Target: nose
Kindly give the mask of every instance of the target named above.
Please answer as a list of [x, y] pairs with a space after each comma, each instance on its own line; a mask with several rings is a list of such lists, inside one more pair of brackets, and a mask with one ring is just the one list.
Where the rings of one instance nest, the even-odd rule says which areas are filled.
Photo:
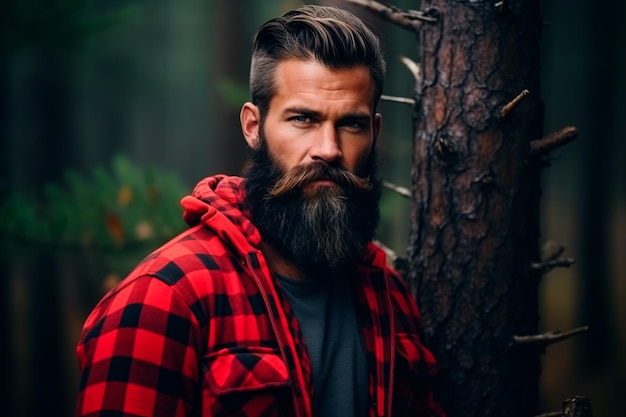
[[310, 150], [311, 158], [316, 161], [323, 161], [329, 163], [341, 158], [342, 154], [339, 136], [335, 126], [330, 125], [321, 127], [313, 145]]

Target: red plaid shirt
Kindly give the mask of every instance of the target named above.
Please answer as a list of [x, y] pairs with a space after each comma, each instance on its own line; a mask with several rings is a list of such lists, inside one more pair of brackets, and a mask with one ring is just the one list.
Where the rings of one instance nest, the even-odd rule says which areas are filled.
[[[77, 349], [81, 380], [75, 416], [283, 416], [314, 417], [310, 361], [296, 318], [275, 282], [259, 249], [260, 235], [242, 209], [243, 194], [240, 177], [215, 176], [204, 180], [182, 202], [190, 229], [152, 253], [122, 282], [102, 299], [87, 319]], [[420, 342], [418, 335], [419, 315], [416, 305], [397, 274], [386, 267], [383, 252], [370, 245], [363, 263], [355, 265], [353, 285], [368, 360], [370, 416], [442, 416], [444, 412], [432, 401], [429, 380], [435, 371], [434, 357]]]

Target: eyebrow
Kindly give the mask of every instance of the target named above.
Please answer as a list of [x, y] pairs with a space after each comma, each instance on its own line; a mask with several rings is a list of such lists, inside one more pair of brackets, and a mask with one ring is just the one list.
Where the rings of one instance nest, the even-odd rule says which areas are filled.
[[310, 116], [319, 116], [320, 114], [319, 112], [309, 109], [302, 107], [289, 107], [291, 108], [286, 108], [283, 112], [283, 114], [298, 114]]
[[[286, 108], [283, 112], [283, 114], [296, 114], [315, 117], [319, 117], [321, 113], [317, 111], [302, 107], [292, 107]], [[350, 112], [341, 116], [339, 120], [354, 120], [369, 121], [373, 118], [369, 113], [359, 112]]]

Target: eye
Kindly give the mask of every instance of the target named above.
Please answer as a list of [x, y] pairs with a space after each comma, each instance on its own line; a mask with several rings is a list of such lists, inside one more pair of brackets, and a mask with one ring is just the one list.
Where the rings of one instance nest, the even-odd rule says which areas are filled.
[[289, 120], [294, 122], [297, 124], [309, 124], [313, 122], [312, 118], [308, 116], [304, 115], [297, 115], [289, 118]]
[[362, 132], [368, 128], [368, 123], [362, 120], [356, 119], [350, 119], [343, 121], [340, 126], [345, 129], [349, 131], [354, 133], [358, 133]]

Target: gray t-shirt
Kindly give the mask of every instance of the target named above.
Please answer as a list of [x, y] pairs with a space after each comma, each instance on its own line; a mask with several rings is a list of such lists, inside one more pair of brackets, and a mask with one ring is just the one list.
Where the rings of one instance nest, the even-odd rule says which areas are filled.
[[279, 281], [298, 320], [311, 360], [313, 384], [315, 391], [314, 399], [317, 404], [320, 417], [361, 417], [367, 415], [367, 374], [366, 356], [357, 319], [352, 295], [346, 277], [339, 275], [331, 275], [314, 279], [296, 280], [277, 274]]

